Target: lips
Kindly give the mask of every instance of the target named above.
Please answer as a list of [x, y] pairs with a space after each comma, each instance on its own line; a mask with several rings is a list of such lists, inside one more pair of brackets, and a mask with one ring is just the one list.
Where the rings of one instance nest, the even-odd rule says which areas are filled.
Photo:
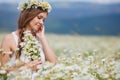
[[40, 26], [39, 22], [37, 25], [38, 26]]

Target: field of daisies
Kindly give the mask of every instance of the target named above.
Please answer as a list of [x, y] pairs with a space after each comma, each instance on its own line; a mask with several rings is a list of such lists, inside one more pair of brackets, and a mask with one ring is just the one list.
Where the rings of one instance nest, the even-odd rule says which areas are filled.
[[[38, 69], [37, 73], [33, 75], [37, 77], [36, 78], [35, 80], [120, 80], [120, 41], [120, 37], [110, 36], [90, 36], [72, 35], [61, 35], [49, 34], [47, 36], [49, 43], [55, 52], [58, 57], [58, 61], [56, 65], [54, 65], [48, 62], [46, 62], [44, 66], [39, 71]], [[18, 71], [9, 73], [8, 75], [10, 79], [7, 80], [31, 80], [31, 76], [30, 75], [32, 74], [30, 70], [23, 68], [22, 68]], [[0, 34], [0, 42], [4, 35]], [[14, 79], [11, 78], [14, 77]], [[19, 72], [20, 71], [22, 72]]]

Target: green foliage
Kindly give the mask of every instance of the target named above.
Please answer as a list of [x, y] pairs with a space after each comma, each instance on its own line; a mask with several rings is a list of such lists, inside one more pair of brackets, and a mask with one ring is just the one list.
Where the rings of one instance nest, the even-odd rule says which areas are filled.
[[0, 80], [7, 80], [7, 74], [0, 74]]

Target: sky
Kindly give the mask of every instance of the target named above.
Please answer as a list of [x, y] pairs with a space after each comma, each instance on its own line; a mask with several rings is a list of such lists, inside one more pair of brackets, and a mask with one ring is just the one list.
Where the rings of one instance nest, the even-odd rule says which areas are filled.
[[[50, 1], [55, 2], [60, 2], [58, 1], [68, 2], [66, 1], [70, 2], [86, 2], [99, 3], [105, 4], [114, 3], [120, 3], [120, 0], [44, 0], [45, 1], [52, 2]], [[17, 3], [27, 1], [25, 0], [0, 0], [0, 3], [4, 3], [2, 2], [9, 3]], [[42, 1], [42, 0], [38, 0], [41, 1]]]

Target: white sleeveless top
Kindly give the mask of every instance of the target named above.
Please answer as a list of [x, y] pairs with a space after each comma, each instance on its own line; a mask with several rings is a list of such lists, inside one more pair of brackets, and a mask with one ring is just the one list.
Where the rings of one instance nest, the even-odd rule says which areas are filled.
[[[29, 60], [24, 54], [25, 53], [21, 53], [20, 60], [26, 63], [30, 61]], [[41, 43], [40, 46], [42, 48], [41, 53], [40, 52], [42, 64], [46, 63], [45, 62], [45, 57]], [[16, 48], [17, 48], [18, 42], [18, 37], [15, 32], [12, 32], [12, 34], [14, 38], [16, 44]], [[11, 58], [11, 62], [14, 62], [16, 58], [15, 55]], [[40, 43], [40, 41], [38, 42]]]

